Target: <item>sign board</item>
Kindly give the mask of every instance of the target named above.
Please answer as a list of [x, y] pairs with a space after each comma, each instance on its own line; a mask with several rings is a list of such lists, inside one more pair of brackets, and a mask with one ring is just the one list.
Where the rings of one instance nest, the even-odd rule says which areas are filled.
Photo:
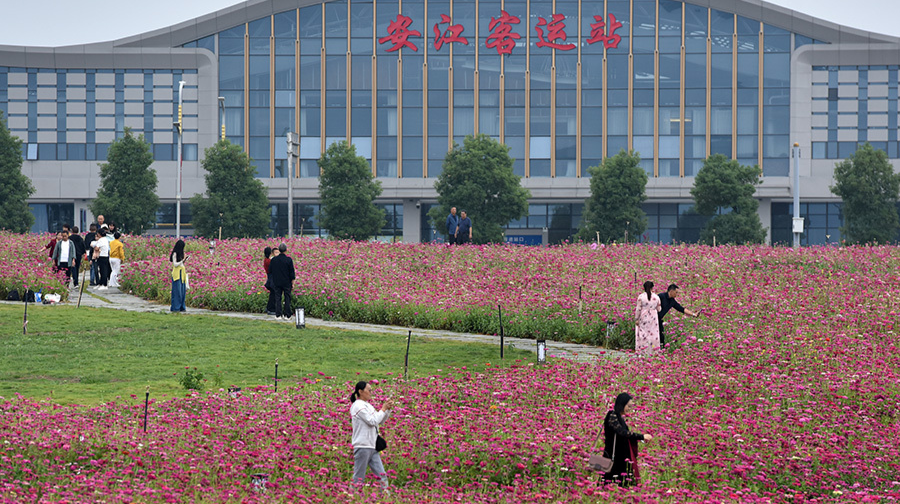
[[542, 235], [538, 234], [520, 235], [513, 235], [507, 234], [505, 238], [507, 244], [523, 245], [534, 246], [538, 246], [542, 245]]

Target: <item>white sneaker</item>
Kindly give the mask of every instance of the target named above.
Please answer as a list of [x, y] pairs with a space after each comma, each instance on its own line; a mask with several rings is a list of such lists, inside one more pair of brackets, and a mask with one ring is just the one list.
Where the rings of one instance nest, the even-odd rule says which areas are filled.
[[101, 286], [96, 290], [108, 290], [108, 287], [106, 286]]

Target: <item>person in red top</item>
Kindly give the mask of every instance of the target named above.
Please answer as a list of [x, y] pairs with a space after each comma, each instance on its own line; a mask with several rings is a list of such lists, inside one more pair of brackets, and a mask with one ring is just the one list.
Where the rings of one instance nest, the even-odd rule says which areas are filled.
[[[48, 244], [44, 246], [44, 250], [49, 250], [48, 256], [53, 260], [53, 253], [58, 240], [61, 240], [59, 231], [53, 236]], [[55, 261], [53, 265], [56, 265]]]
[[275, 304], [272, 292], [271, 280], [269, 274], [272, 252], [272, 247], [265, 247], [264, 252], [264, 260], [263, 264], [267, 279], [264, 287], [269, 291], [270, 295], [269, 294], [266, 310], [267, 315], [274, 315], [275, 311]]

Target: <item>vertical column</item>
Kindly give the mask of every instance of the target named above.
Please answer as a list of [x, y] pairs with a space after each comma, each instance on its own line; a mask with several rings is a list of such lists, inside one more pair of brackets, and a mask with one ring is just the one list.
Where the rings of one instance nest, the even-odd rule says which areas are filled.
[[[423, 55], [423, 100], [422, 107], [423, 129], [423, 154], [422, 158], [423, 166], [423, 179], [428, 177], [429, 154], [428, 149], [429, 145], [428, 118], [429, 111], [428, 104], [429, 85], [428, 82], [428, 48], [429, 46], [426, 35], [426, 40], [424, 44]], [[428, 16], [428, 3], [427, 0], [424, 3], [424, 14], [423, 19], [427, 24]], [[404, 226], [407, 218], [405, 213], [404, 220]], [[427, 35], [427, 25], [425, 31]]]
[[[759, 174], [762, 178], [763, 155], [764, 147], [763, 143], [764, 133], [763, 117], [764, 105], [764, 93], [763, 95], [764, 84], [764, 23], [760, 22], [758, 49], [758, 125], [757, 133], [758, 141], [758, 150], [757, 163], [760, 169]], [[768, 243], [771, 241], [769, 236]], [[769, 235], [772, 232], [768, 231]]]
[[706, 147], [705, 158], [709, 157], [711, 150], [710, 142], [711, 140], [711, 69], [711, 9], [707, 9], [707, 33], [706, 56], [706, 142]]
[[655, 11], [655, 24], [654, 67], [654, 102], [653, 125], [654, 148], [653, 169], [654, 177], [659, 177], [659, 157], [660, 153], [659, 144], [659, 109], [660, 95], [659, 74], [660, 68], [659, 59], [659, 33], [660, 29], [659, 16], [659, 0], [656, 0]]
[[[448, 84], [448, 119], [448, 151], [453, 148], [454, 138], [454, 53], [453, 44], [449, 44], [449, 50]], [[451, 21], [453, 18], [453, 12], [454, 2], [450, 0], [450, 13]]]
[[[295, 107], [295, 120], [294, 124], [297, 135], [297, 140], [299, 143], [299, 133], [301, 132], [300, 123], [301, 118], [300, 113], [300, 60], [300, 40], [299, 36], [300, 32], [300, 22], [299, 9], [296, 9], [295, 14], [296, 18], [295, 22], [297, 26], [295, 44]], [[291, 165], [293, 171], [287, 176], [298, 177], [301, 172], [300, 167], [299, 155]]]
[[269, 59], [269, 153], [269, 167], [270, 179], [275, 177], [276, 140], [275, 137], [275, 84], [276, 79], [275, 66], [275, 39], [274, 35], [275, 31], [274, 20], [274, 16], [270, 16]]
[[732, 50], [732, 112], [731, 145], [732, 159], [737, 160], [737, 86], [738, 88], [737, 71], [738, 66], [737, 63], [738, 42], [737, 31], [737, 15], [733, 15]]
[[352, 141], [352, 109], [353, 105], [352, 96], [352, 67], [351, 36], [352, 27], [351, 22], [351, 0], [347, 0], [347, 41], [346, 64], [346, 138], [349, 145]]
[[679, 116], [680, 120], [679, 157], [679, 176], [683, 178], [685, 175], [685, 144], [686, 126], [685, 105], [686, 101], [685, 90], [686, 86], [685, 84], [686, 78], [685, 74], [686, 62], [686, 55], [685, 34], [687, 30], [685, 25], [686, 19], [686, 8], [683, 7], [681, 11], [681, 27], [680, 70], [680, 112]]
[[480, 53], [479, 30], [480, 10], [479, 5], [479, 1], [475, 0], [475, 25], [474, 40], [475, 54], [474, 77], [474, 120], [473, 131], [475, 135], [479, 135], [480, 109], [480, 92], [479, 57]]
[[[551, 71], [550, 94], [550, 177], [555, 179], [556, 147], [556, 50], [554, 47], [551, 54]], [[556, 0], [553, 0], [551, 16], [556, 13]]]
[[377, 75], [378, 71], [377, 58], [377, 50], [378, 46], [377, 42], [378, 34], [377, 28], [378, 10], [378, 0], [373, 0], [373, 16], [372, 14], [373, 29], [372, 66], [371, 70], [372, 80], [371, 90], [372, 95], [371, 102], [372, 111], [371, 126], [371, 165], [372, 177], [376, 176], [377, 150], [377, 113], [378, 109], [377, 94]]
[[576, 178], [582, 177], [582, 152], [581, 148], [582, 142], [582, 63], [581, 59], [582, 53], [582, 34], [584, 23], [582, 15], [582, 0], [578, 0], [578, 30], [577, 51], [576, 74]]
[[[397, 71], [397, 139], [396, 154], [397, 169], [396, 178], [402, 177], [403, 149], [403, 94], [404, 89], [403, 82], [403, 48], [398, 52]], [[403, 0], [400, 0], [398, 4], [398, 14], [402, 14]], [[426, 32], [425, 43], [422, 45], [427, 45], [427, 30]]]
[[627, 116], [627, 146], [629, 150], [633, 149], [633, 105], [634, 81], [633, 77], [634, 71], [633, 51], [634, 1], [630, 2], [629, 23], [629, 43], [628, 66], [628, 75]]
[[[601, 133], [602, 137], [602, 146], [601, 159], [607, 157], [608, 147], [608, 85], [608, 68], [607, 49], [604, 43], [602, 63], [602, 88], [601, 92], [602, 100], [602, 129]], [[604, 20], [608, 20], [608, 7], [607, 0], [604, 0]], [[581, 139], [579, 137], [579, 144]]]
[[526, 38], [525, 90], [525, 112], [524, 123], [525, 135], [524, 134], [525, 175], [526, 179], [530, 177], [530, 168], [531, 118], [531, 74], [530, 70], [531, 56], [531, 46], [530, 42], [531, 34], [530, 29], [531, 13], [531, 3], [529, 0], [526, 5], [526, 18], [525, 22]]
[[326, 91], [326, 49], [325, 45], [326, 23], [326, 14], [325, 3], [322, 4], [321, 25], [320, 67], [320, 102], [321, 106], [320, 113], [320, 142], [321, 152], [324, 152], [326, 148], [326, 114], [327, 110]]
[[[505, 61], [501, 54], [500, 61], [500, 96], [499, 100], [500, 120], [500, 142], [505, 144]], [[501, 10], [505, 9], [505, 0], [501, 0]]]
[[250, 114], [249, 107], [250, 100], [249, 96], [249, 61], [250, 57], [249, 42], [249, 28], [248, 23], [245, 23], [244, 44], [244, 81], [243, 85], [244, 95], [244, 151], [249, 154], [250, 147], [249, 134], [250, 129], [249, 122], [249, 118]]

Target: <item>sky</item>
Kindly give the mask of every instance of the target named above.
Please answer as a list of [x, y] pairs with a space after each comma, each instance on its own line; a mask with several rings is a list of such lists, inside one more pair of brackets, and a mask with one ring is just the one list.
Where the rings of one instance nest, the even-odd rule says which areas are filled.
[[[0, 10], [3, 14], [3, 25], [0, 31], [0, 45], [61, 46], [113, 40], [162, 28], [195, 18], [241, 2], [228, 0], [0, 0]], [[900, 25], [897, 21], [900, 5], [896, 0], [858, 0], [849, 4], [843, 0], [771, 0], [772, 3], [839, 24], [900, 37]]]

